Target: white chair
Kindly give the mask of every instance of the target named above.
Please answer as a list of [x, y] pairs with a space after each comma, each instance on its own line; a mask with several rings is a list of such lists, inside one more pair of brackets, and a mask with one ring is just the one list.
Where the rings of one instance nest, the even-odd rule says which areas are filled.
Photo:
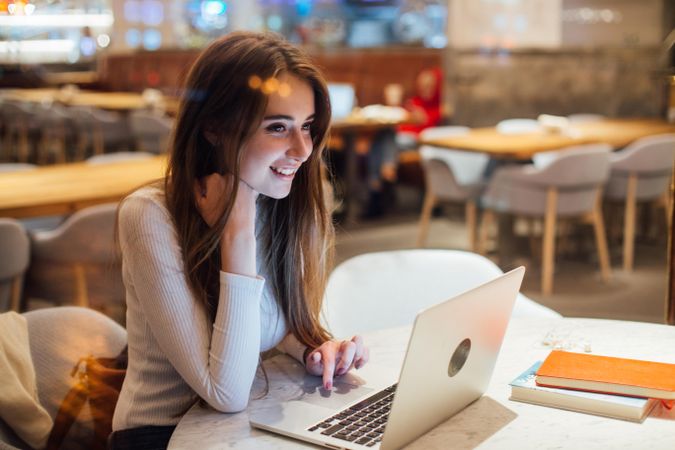
[[[486, 258], [474, 253], [452, 250], [417, 249], [370, 253], [356, 256], [340, 264], [330, 275], [323, 304], [322, 319], [330, 331], [337, 337], [344, 337], [375, 330], [412, 324], [417, 312], [499, 276], [502, 272], [496, 265]], [[512, 316], [561, 317], [559, 314], [519, 294]]]
[[605, 199], [624, 202], [625, 206], [624, 218], [623, 267], [624, 271], [632, 271], [634, 259], [634, 247], [636, 212], [637, 202], [652, 202], [660, 200], [666, 210], [666, 224], [670, 221], [670, 210], [672, 206], [668, 196], [668, 185], [671, 177], [675, 155], [675, 134], [664, 134], [639, 139], [620, 151], [613, 154], [611, 158], [611, 174], [605, 190]]
[[580, 217], [591, 222], [594, 227], [602, 276], [606, 282], [610, 277], [609, 257], [601, 208], [602, 188], [609, 176], [609, 162], [611, 146], [603, 144], [592, 144], [583, 148], [579, 147], [568, 154], [561, 154], [545, 168], [538, 168], [531, 165], [507, 166], [498, 169], [491, 179], [481, 200], [485, 209], [481, 226], [479, 249], [485, 252], [488, 230], [493, 221], [494, 212], [503, 213], [534, 218], [542, 218], [544, 222], [542, 266], [542, 292], [547, 295], [552, 293], [553, 284], [556, 226], [557, 218], [570, 217]]
[[132, 112], [130, 116], [130, 126], [136, 145], [135, 150], [157, 154], [166, 153], [168, 149], [168, 142], [173, 126], [173, 120], [150, 111], [142, 110]]
[[540, 123], [534, 119], [515, 118], [513, 119], [506, 119], [499, 122], [496, 126], [497, 132], [501, 134], [518, 134], [537, 133], [542, 131], [543, 129]]
[[[419, 150], [425, 175], [426, 193], [420, 219], [417, 242], [417, 246], [422, 247], [426, 241], [431, 214], [435, 205], [440, 201], [464, 202], [469, 244], [470, 249], [476, 251], [476, 200], [480, 195], [484, 186], [483, 175], [490, 158], [486, 154], [422, 145]], [[426, 128], [420, 135], [421, 140], [438, 139], [465, 134], [470, 130], [466, 127], [452, 126]]]
[[25, 228], [16, 220], [8, 218], [0, 218], [0, 312], [11, 310], [19, 312], [22, 308], [21, 302], [24, 276], [30, 260], [30, 242]]
[[32, 257], [36, 267], [43, 267], [55, 264], [60, 264], [72, 267], [76, 298], [76, 304], [80, 306], [89, 306], [89, 299], [85, 267], [90, 264], [109, 265], [119, 262], [119, 255], [115, 246], [114, 235], [117, 210], [117, 202], [89, 207], [76, 212], [57, 228], [53, 230], [35, 232], [31, 234], [32, 246]]

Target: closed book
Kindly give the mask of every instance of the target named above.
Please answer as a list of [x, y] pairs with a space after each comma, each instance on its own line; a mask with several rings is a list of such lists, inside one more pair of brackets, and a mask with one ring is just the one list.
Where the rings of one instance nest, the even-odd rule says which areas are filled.
[[538, 362], [510, 383], [511, 389], [511, 400], [585, 413], [637, 422], [642, 422], [659, 400], [624, 396], [538, 386], [535, 382], [536, 373], [542, 363]]
[[536, 382], [539, 386], [558, 387], [589, 391], [668, 400], [675, 400], [675, 364], [594, 355], [554, 350], [549, 355], [537, 371]]

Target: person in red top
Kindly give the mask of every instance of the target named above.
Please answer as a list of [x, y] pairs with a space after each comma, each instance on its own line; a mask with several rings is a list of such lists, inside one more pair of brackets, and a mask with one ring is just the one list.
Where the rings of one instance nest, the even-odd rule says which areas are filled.
[[416, 94], [405, 102], [405, 107], [410, 113], [410, 123], [401, 125], [396, 129], [385, 129], [376, 135], [368, 155], [368, 169], [369, 201], [362, 218], [377, 218], [384, 214], [384, 191], [386, 187], [391, 187], [396, 180], [397, 172], [397, 158], [399, 149], [409, 149], [417, 147], [417, 138], [420, 132], [426, 128], [439, 125], [442, 116], [441, 109], [441, 99], [442, 73], [439, 68], [430, 68], [420, 72], [416, 79]]

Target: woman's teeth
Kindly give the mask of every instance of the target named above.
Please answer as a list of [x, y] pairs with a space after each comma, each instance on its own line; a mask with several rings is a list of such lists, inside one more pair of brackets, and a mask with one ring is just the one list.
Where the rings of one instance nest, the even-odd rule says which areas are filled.
[[297, 172], [298, 168], [289, 169], [270, 167], [273, 171], [282, 175], [288, 176], [293, 175]]

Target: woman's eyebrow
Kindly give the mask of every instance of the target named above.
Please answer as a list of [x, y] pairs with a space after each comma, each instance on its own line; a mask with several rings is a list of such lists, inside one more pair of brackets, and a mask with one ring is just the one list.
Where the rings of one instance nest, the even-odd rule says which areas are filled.
[[[292, 116], [280, 114], [278, 115], [272, 115], [263, 117], [264, 122], [265, 121], [272, 120], [284, 120], [293, 121], [295, 120]], [[310, 120], [314, 119], [315, 115], [316, 114], [312, 114], [305, 119], [306, 120]]]

